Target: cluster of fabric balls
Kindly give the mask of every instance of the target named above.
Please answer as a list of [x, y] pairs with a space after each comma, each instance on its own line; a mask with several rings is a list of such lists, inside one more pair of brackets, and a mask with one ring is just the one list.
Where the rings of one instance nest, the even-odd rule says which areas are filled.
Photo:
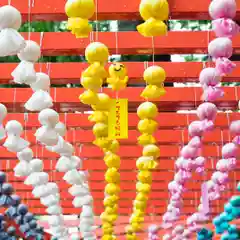
[[197, 240], [212, 240], [213, 236], [213, 232], [211, 230], [204, 228], [202, 228], [197, 234]]
[[218, 234], [223, 234], [221, 239], [223, 240], [232, 239], [230, 240], [235, 240], [239, 239], [240, 235], [240, 231], [238, 229], [236, 225], [231, 225], [230, 223], [232, 220], [240, 218], [240, 196], [233, 196], [228, 203], [224, 205], [224, 212], [222, 213], [218, 216], [213, 219], [213, 223], [215, 226], [217, 235]]
[[15, 228], [11, 227], [8, 228], [7, 232], [5, 232], [4, 227], [4, 218], [8, 218], [14, 221], [19, 227], [20, 232], [27, 238], [33, 237], [38, 240], [44, 239], [43, 236], [43, 229], [37, 225], [37, 221], [32, 213], [28, 212], [28, 208], [25, 204], [21, 204], [21, 198], [17, 195], [13, 194], [14, 190], [12, 185], [6, 182], [6, 174], [0, 171], [0, 206], [7, 207], [7, 209], [4, 214], [6, 216], [0, 215], [1, 230], [0, 233], [0, 239], [16, 240], [14, 236], [16, 231]]

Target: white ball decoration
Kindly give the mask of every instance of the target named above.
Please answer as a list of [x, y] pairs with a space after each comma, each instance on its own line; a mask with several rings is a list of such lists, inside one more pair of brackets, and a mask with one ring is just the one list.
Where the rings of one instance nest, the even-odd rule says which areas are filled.
[[8, 121], [5, 127], [5, 129], [8, 135], [14, 135], [19, 136], [21, 135], [23, 131], [23, 127], [22, 126], [20, 122], [19, 124], [19, 122], [15, 120], [10, 120], [12, 121]]
[[24, 49], [22, 49], [18, 55], [18, 56], [21, 61], [36, 62], [37, 62], [41, 55], [41, 50], [39, 45], [35, 42], [30, 40], [26, 40], [26, 45]]
[[52, 109], [50, 109], [48, 108], [43, 110], [39, 113], [38, 118], [38, 119], [41, 124], [42, 125], [51, 126], [55, 127], [56, 125], [59, 121], [59, 114], [55, 111]]

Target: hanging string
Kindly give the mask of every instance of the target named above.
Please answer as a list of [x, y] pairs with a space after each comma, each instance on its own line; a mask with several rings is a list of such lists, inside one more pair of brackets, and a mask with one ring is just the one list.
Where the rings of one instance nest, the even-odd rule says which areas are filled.
[[[41, 32], [40, 35], [40, 41], [39, 45], [41, 50], [41, 55], [42, 53], [42, 49], [44, 34], [44, 32]], [[40, 67], [40, 72], [42, 72], [42, 69], [43, 63], [41, 60]], [[40, 62], [40, 58], [41, 58], [40, 56], [39, 60]]]
[[116, 55], [118, 55], [118, 31], [116, 31], [115, 34], [115, 40], [116, 46], [115, 44], [116, 51]]
[[152, 57], [153, 65], [155, 65], [155, 50], [154, 37], [152, 37]]
[[64, 115], [64, 120], [66, 129], [65, 140], [68, 141], [68, 137], [67, 124], [67, 112], [65, 112]]
[[28, 0], [28, 40], [30, 40], [31, 34], [31, 14], [32, 0]]
[[[228, 129], [230, 128], [230, 119], [229, 112], [227, 112], [226, 115], [227, 119], [227, 123]], [[228, 132], [228, 142], [231, 142], [231, 135], [229, 130]]]
[[[210, 28], [207, 32], [207, 49], [210, 42]], [[208, 64], [210, 64], [211, 60], [211, 58], [209, 54], [206, 55], [208, 56], [207, 59]]]
[[96, 8], [96, 20], [95, 18], [96, 24], [96, 41], [98, 41], [98, 0], [95, 0]]
[[24, 114], [24, 137], [26, 141], [27, 139], [27, 126], [28, 118], [28, 114], [26, 111]]
[[13, 99], [13, 103], [14, 113], [16, 110], [16, 100], [17, 90], [18, 89], [14, 88]]
[[[116, 55], [118, 55], [118, 31], [116, 31], [115, 34], [115, 43], [116, 43], [115, 47], [116, 51]], [[116, 91], [116, 98], [118, 101], [119, 97], [119, 93], [120, 92]]]
[[11, 0], [8, 0], [8, 5], [11, 5]]
[[51, 68], [51, 62], [48, 62], [47, 65], [47, 74], [50, 78]]
[[90, 43], [94, 42], [94, 35], [93, 31], [91, 32], [90, 33], [89, 37]]

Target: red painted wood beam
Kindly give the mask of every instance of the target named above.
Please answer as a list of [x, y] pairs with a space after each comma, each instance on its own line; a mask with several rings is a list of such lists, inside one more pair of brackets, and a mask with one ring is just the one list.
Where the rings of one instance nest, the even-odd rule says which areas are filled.
[[[152, 191], [157, 191], [163, 189], [168, 185], [169, 181], [173, 178], [174, 174], [169, 174], [165, 172], [159, 171], [154, 172], [154, 177], [152, 187]], [[136, 169], [134, 168], [135, 173], [128, 175], [130, 175], [127, 180], [123, 178], [120, 184], [122, 191], [131, 191], [135, 192], [136, 184], [134, 181], [136, 178]], [[92, 192], [97, 192], [103, 190], [106, 184], [104, 180], [104, 173], [102, 170], [101, 173], [102, 177], [96, 180], [92, 178], [96, 176], [90, 176], [90, 187]], [[188, 182], [186, 186], [190, 189], [201, 193], [201, 188], [200, 184], [204, 182], [203, 178], [194, 175], [194, 177]], [[12, 183], [19, 191], [23, 192], [31, 192], [33, 188], [26, 185], [21, 182], [16, 182], [20, 179], [17, 177], [13, 177], [11, 181], [8, 182]], [[61, 179], [57, 176], [54, 176], [54, 180], [56, 180], [63, 193], [67, 192], [69, 185], [65, 181]], [[238, 176], [234, 180], [234, 174], [231, 174], [230, 179], [229, 185], [232, 190], [236, 185], [236, 181], [240, 180]], [[213, 172], [213, 169], [207, 169], [208, 173], [205, 177], [210, 177]], [[127, 171], [121, 169], [120, 172], [122, 175], [126, 175]], [[72, 207], [72, 203], [71, 205], [67, 201], [64, 205]], [[91, 175], [94, 175], [93, 171], [91, 168], [89, 171]], [[39, 203], [39, 199], [34, 199], [34, 203]], [[69, 194], [64, 198], [72, 199]], [[161, 178], [156, 175], [164, 173]], [[239, 173], [239, 167], [236, 171], [236, 174]], [[171, 179], [164, 179], [162, 178], [167, 177]], [[173, 171], [173, 169], [168, 169], [169, 171]], [[32, 199], [32, 195], [28, 197]], [[164, 162], [161, 163], [164, 164]], [[14, 173], [9, 173], [12, 174]]]
[[[110, 0], [98, 1], [98, 13], [97, 18], [100, 20], [133, 20], [140, 19], [138, 10], [139, 4], [139, 0], [122, 0], [118, 2], [118, 4]], [[196, 0], [193, 2], [186, 0], [169, 0], [170, 11], [171, 13], [170, 15], [172, 19], [197, 19], [195, 20], [201, 19], [205, 20], [210, 19], [208, 12], [209, 1], [205, 0]], [[52, 0], [45, 0], [40, 2], [35, 0], [35, 3], [31, 10], [32, 20], [55, 21], [62, 20], [66, 20], [66, 15], [64, 11], [65, 0], [60, 0], [56, 1]], [[28, 0], [12, 0], [12, 5], [18, 8], [22, 12], [24, 20], [27, 20], [28, 12]], [[238, 7], [237, 18], [239, 18], [240, 16], [239, 0], [236, 0]], [[0, 6], [8, 4], [8, 0], [1, 0]], [[97, 16], [93, 16], [93, 20], [95, 20]]]
[[[90, 158], [88, 159], [83, 161], [83, 169], [87, 169], [91, 171], [104, 171], [106, 170], [106, 166], [103, 160], [99, 159]], [[175, 170], [174, 164], [176, 159], [175, 157], [171, 158], [160, 158], [159, 161], [159, 165], [157, 169], [160, 171], [166, 171], [171, 170], [171, 171]], [[136, 171], [136, 159], [134, 158], [122, 158], [121, 161], [120, 171], [126, 172], [132, 170]], [[12, 171], [12, 170], [20, 160], [15, 159], [11, 159], [5, 160], [6, 159], [1, 159], [1, 169], [4, 171]], [[55, 166], [57, 159], [56, 159], [50, 158], [52, 159], [44, 159], [44, 170], [49, 172], [53, 170]], [[205, 165], [206, 169], [211, 170], [215, 169], [216, 158], [213, 158], [213, 160], [208, 160]], [[237, 172], [240, 168], [240, 161], [238, 161], [237, 170]], [[101, 187], [97, 187], [102, 185], [99, 183], [101, 185], [95, 185], [96, 189], [101, 189]], [[17, 181], [17, 178], [13, 178], [12, 181]], [[62, 186], [67, 186], [66, 184]], [[125, 187], [128, 188], [128, 186]]]
[[[41, 63], [36, 65], [36, 71], [42, 71], [48, 73], [48, 68], [50, 68], [50, 75], [52, 84], [80, 84], [80, 80], [81, 72], [89, 65], [86, 63]], [[167, 74], [166, 82], [198, 82], [199, 74], [203, 68], [203, 64], [200, 62], [155, 62], [155, 64], [160, 66], [164, 68]], [[143, 79], [144, 66], [144, 62], [124, 62], [128, 71], [129, 80], [129, 84], [133, 85], [146, 83]], [[12, 83], [12, 78], [11, 73], [17, 65], [16, 63], [0, 63], [0, 70], [1, 73], [0, 78], [0, 84], [5, 84]], [[233, 73], [223, 78], [222, 82], [240, 82], [240, 62], [234, 62], [237, 66], [233, 72]], [[68, 71], [65, 70], [68, 69]]]
[[[187, 128], [189, 124], [193, 121], [198, 119], [195, 113], [191, 113], [187, 114], [181, 113], [169, 112], [160, 112], [157, 119], [159, 125], [159, 129], [172, 129], [170, 130], [181, 128]], [[94, 123], [91, 123], [88, 119], [89, 114], [71, 113], [60, 113], [60, 121], [66, 124], [67, 128], [75, 128], [88, 129], [92, 129]], [[4, 121], [5, 125], [8, 120], [16, 120], [20, 122], [24, 127], [25, 125], [27, 129], [32, 128], [36, 128], [40, 126], [38, 119], [38, 113], [30, 113], [26, 114], [22, 113], [9, 113]], [[223, 113], [218, 113], [215, 122], [215, 127], [223, 129], [228, 129], [230, 121], [239, 120], [240, 118], [240, 113], [236, 112], [229, 113], [225, 113], [221, 112]], [[136, 113], [129, 113], [128, 118], [128, 123], [129, 129], [136, 129], [139, 119]]]
[[[174, 111], [183, 109], [188, 110], [195, 109], [202, 102], [201, 97], [202, 93], [202, 89], [200, 87], [196, 88], [191, 87], [187, 88], [181, 87], [171, 88], [166, 88], [166, 95], [154, 101], [158, 106], [160, 111]], [[84, 89], [74, 88], [51, 88], [51, 95], [55, 104], [57, 104], [58, 109], [56, 110], [59, 112], [64, 111], [85, 111], [90, 109], [87, 105], [80, 103], [78, 96], [84, 91]], [[9, 89], [0, 89], [1, 102], [8, 107], [9, 112], [24, 111], [23, 104], [30, 98], [32, 94], [32, 89], [17, 88], [19, 89], [7, 88]], [[216, 100], [216, 105], [221, 109], [237, 109], [238, 102], [240, 94], [240, 87], [224, 87], [225, 95], [217, 101]], [[129, 112], [135, 112], [137, 107], [143, 102], [143, 97], [142, 99], [140, 95], [143, 89], [142, 87], [136, 88], [131, 88], [129, 87], [119, 92], [119, 98], [128, 98], [129, 102]], [[102, 91], [107, 93], [110, 97], [116, 98], [116, 93], [110, 89], [106, 88]]]
[[[80, 147], [76, 145], [75, 148], [76, 149], [76, 153], [82, 157], [83, 158], [96, 158], [101, 159], [103, 158], [103, 154], [101, 150], [97, 147], [90, 145], [84, 145]], [[142, 147], [135, 145], [136, 146], [127, 145], [125, 146], [121, 146], [119, 151], [119, 155], [123, 158], [137, 158], [141, 155], [142, 151]], [[179, 150], [181, 146], [182, 145], [178, 145], [174, 144], [176, 145], [158, 145], [160, 148], [161, 154], [161, 158], [170, 158], [174, 157], [175, 158], [179, 156]], [[219, 157], [218, 150], [219, 146], [214, 143], [210, 144], [212, 145], [204, 145], [203, 148], [203, 155], [206, 157], [215, 157], [213, 158]], [[31, 148], [34, 150], [33, 151], [38, 153], [37, 155], [42, 158], [55, 158], [59, 156], [55, 153], [49, 152], [41, 147], [42, 146], [35, 146]], [[16, 159], [15, 153], [11, 153], [4, 148], [0, 146], [0, 158], [4, 159]]]
[[[166, 129], [162, 130], [158, 130], [154, 135], [158, 144], [165, 144], [169, 145], [174, 144], [184, 144], [188, 143], [189, 139], [188, 132], [186, 129], [180, 130], [175, 130]], [[67, 141], [73, 144], [77, 143], [86, 144], [90, 144], [95, 140], [95, 136], [91, 130], [70, 130], [66, 132], [66, 137]], [[215, 129], [213, 132], [207, 134], [203, 141], [204, 144], [210, 144], [214, 142], [218, 145], [223, 144], [221, 143], [229, 142], [232, 138], [228, 130]], [[136, 130], [129, 130], [129, 135], [128, 139], [119, 140], [121, 145], [136, 145], [136, 140], [141, 134]], [[23, 135], [32, 145], [36, 145], [36, 138], [34, 135], [36, 131], [34, 130], [26, 130]]]
[[[215, 38], [214, 32], [209, 33], [206, 31], [197, 31], [193, 32], [189, 31], [171, 31], [167, 36], [157, 37], [154, 40], [154, 54], [185, 54], [194, 53], [198, 54], [203, 53], [207, 53], [208, 41]], [[114, 32], [98, 32], [98, 41], [104, 43], [109, 48], [110, 54], [133, 54], [144, 55], [153, 53], [152, 38], [147, 38], [143, 37], [137, 32], [118, 32], [117, 34]], [[42, 55], [47, 56], [70, 55], [84, 55], [85, 49], [90, 44], [90, 39], [76, 39], [75, 36], [68, 32], [47, 32], [43, 34], [42, 45]], [[238, 34], [233, 40], [234, 53], [239, 53], [240, 49], [240, 37]], [[30, 38], [30, 39], [39, 43], [41, 38], [41, 32], [32, 32]], [[28, 33], [23, 33], [23, 38], [28, 39]], [[116, 42], [118, 47], [116, 50]]]

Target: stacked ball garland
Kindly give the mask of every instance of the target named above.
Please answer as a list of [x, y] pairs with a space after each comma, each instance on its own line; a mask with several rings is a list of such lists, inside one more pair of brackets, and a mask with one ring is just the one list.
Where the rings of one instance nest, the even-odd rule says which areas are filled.
[[153, 2], [154, 1], [146, 0], [141, 0], [140, 6], [139, 7], [139, 11], [141, 16], [145, 22], [144, 23], [137, 26], [137, 29], [139, 33], [145, 37], [154, 37], [159, 36], [166, 35], [168, 30], [167, 26], [164, 22], [164, 20], [167, 20], [169, 15], [169, 6], [167, 0], [157, 0]]
[[67, 26], [68, 30], [71, 30], [72, 34], [73, 34], [78, 38], [87, 38], [89, 34], [92, 30], [92, 26], [90, 25], [88, 20], [94, 15], [95, 7], [95, 5], [94, 0], [68, 0], [66, 3], [65, 7], [65, 11], [68, 17], [68, 21]]
[[[142, 224], [144, 221], [144, 217], [151, 188], [152, 178], [152, 172], [157, 166], [157, 159], [160, 155], [160, 151], [157, 145], [156, 146], [156, 141], [153, 135], [157, 129], [158, 125], [156, 121], [156, 118], [158, 114], [158, 109], [156, 105], [152, 102], [146, 101], [139, 106], [137, 110], [137, 114], [140, 119], [138, 125], [138, 129], [141, 134], [138, 140], [139, 145], [143, 145], [142, 157], [138, 158], [136, 163], [138, 170], [137, 179], [138, 181], [136, 186], [137, 192], [136, 198], [133, 203], [133, 212], [130, 218], [130, 226], [127, 227], [127, 240], [137, 239], [136, 233], [142, 230]], [[157, 98], [162, 95], [164, 95], [165, 91], [162, 86], [166, 76], [164, 69], [158, 66], [153, 66], [146, 69], [144, 73], [144, 79], [147, 83], [153, 86], [159, 87], [161, 90], [161, 94], [152, 95], [151, 98]], [[147, 99], [150, 95], [141, 94]], [[143, 93], [147, 90], [149, 85], [144, 89]]]
[[[103, 235], [102, 239], [110, 240], [116, 238], [113, 234], [114, 230], [113, 227], [118, 215], [117, 213], [118, 209], [118, 203], [120, 188], [119, 184], [120, 180], [120, 175], [118, 171], [120, 164], [120, 158], [117, 154], [119, 147], [119, 141], [109, 139], [108, 134], [108, 115], [111, 103], [111, 99], [107, 94], [98, 92], [108, 75], [103, 65], [107, 62], [109, 54], [107, 47], [103, 44], [98, 42], [94, 42], [87, 47], [85, 52], [86, 58], [90, 65], [82, 74], [81, 83], [86, 90], [80, 97], [81, 102], [92, 106], [93, 112], [89, 117], [90, 121], [95, 123], [93, 127], [93, 132], [95, 136], [94, 144], [103, 150], [104, 154], [104, 160], [108, 168], [105, 174], [105, 179], [107, 183], [105, 188], [104, 211], [101, 215], [102, 223]], [[111, 84], [115, 85], [112, 81]]]

